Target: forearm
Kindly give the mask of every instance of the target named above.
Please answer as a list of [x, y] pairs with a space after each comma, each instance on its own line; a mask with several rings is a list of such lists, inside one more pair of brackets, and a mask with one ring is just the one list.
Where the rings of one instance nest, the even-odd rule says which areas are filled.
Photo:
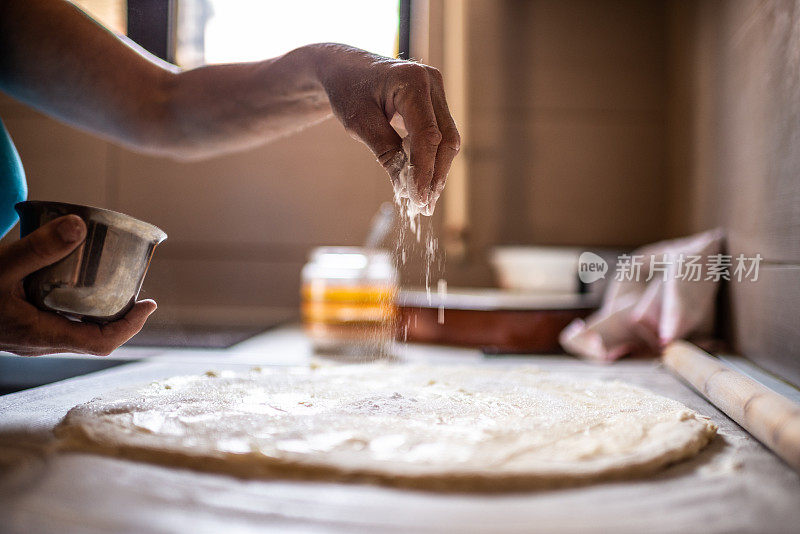
[[323, 87], [316, 80], [310, 46], [277, 58], [256, 63], [207, 66], [183, 72], [109, 33], [73, 6], [65, 2], [50, 0], [0, 1], [0, 89], [72, 125], [121, 143], [138, 150], [181, 157], [196, 157], [254, 146], [322, 119], [331, 113]]
[[331, 110], [327, 95], [317, 78], [315, 64], [317, 53], [313, 46], [301, 48], [279, 57], [260, 62], [223, 65], [210, 65], [173, 74], [166, 79], [163, 106], [160, 118], [151, 124], [151, 135], [144, 136], [153, 140], [152, 150], [165, 151], [181, 156], [190, 157], [247, 148], [293, 132], [331, 116]]
[[[318, 121], [333, 113], [353, 137], [365, 143], [390, 176], [398, 197], [407, 197], [419, 212], [430, 215], [442, 190], [452, 161], [459, 149], [460, 137], [447, 106], [441, 74], [436, 69], [416, 63], [382, 57], [344, 45], [320, 44], [303, 47], [277, 58], [254, 63], [207, 66], [184, 72], [106, 31], [72, 5], [62, 0], [0, 0], [0, 89], [68, 123], [143, 151], [190, 158], [252, 147]], [[390, 123], [396, 115], [402, 118], [407, 135], [403, 141]]]

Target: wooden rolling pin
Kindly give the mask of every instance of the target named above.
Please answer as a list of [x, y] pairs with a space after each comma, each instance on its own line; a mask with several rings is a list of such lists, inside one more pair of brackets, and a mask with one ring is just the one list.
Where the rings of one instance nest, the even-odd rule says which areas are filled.
[[782, 458], [796, 470], [800, 471], [800, 406], [779, 394], [730, 368], [689, 342], [677, 341], [668, 345], [662, 357], [664, 364], [691, 385], [716, 406]]

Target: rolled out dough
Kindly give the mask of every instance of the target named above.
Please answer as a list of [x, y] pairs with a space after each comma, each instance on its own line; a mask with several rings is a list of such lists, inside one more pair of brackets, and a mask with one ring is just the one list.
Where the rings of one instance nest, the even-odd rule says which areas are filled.
[[640, 476], [695, 454], [714, 437], [717, 426], [680, 403], [619, 382], [580, 381], [526, 367], [502, 368], [371, 364], [335, 367], [258, 370], [243, 374], [224, 372], [171, 378], [131, 390], [118, 391], [71, 409], [55, 431], [63, 447], [241, 476], [361, 481], [445, 491], [496, 491], [547, 488], [607, 479]]

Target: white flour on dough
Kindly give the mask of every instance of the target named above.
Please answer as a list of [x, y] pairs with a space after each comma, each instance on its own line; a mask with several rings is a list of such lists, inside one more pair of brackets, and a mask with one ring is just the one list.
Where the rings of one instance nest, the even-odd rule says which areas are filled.
[[140, 460], [249, 477], [275, 477], [341, 481], [361, 481], [433, 490], [460, 491], [494, 491], [548, 488], [608, 479], [642, 476], [695, 454], [715, 436], [716, 425], [677, 402], [620, 382], [579, 381], [570, 377], [541, 372], [531, 367], [499, 368], [375, 364], [311, 369], [273, 369], [240, 374], [225, 372], [171, 378], [136, 389], [113, 392], [72, 409], [55, 431], [64, 448], [92, 451]]

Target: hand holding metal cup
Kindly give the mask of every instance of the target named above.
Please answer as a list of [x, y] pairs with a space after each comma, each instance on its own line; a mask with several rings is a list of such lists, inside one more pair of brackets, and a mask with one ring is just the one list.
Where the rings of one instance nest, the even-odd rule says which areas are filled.
[[121, 318], [134, 306], [156, 246], [168, 236], [157, 227], [124, 214], [100, 208], [56, 202], [27, 201], [16, 204], [15, 208], [20, 216], [20, 234], [24, 237], [50, 221], [68, 214], [78, 215], [86, 223], [87, 231], [85, 241], [64, 258], [25, 277], [23, 283], [26, 299], [40, 309], [59, 313], [73, 319], [103, 323], [114, 321]]

